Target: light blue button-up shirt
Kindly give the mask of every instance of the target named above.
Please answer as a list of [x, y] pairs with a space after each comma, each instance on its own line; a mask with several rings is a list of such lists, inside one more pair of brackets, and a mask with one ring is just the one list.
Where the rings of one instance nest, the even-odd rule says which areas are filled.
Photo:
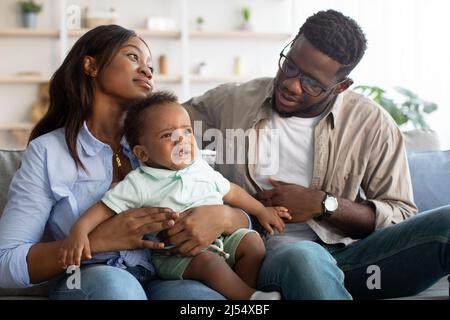
[[[31, 142], [23, 156], [21, 166], [15, 175], [12, 181], [6, 207], [0, 221], [0, 287], [6, 287], [10, 288], [31, 286], [26, 259], [30, 247], [40, 241], [47, 225], [55, 240], [60, 240], [65, 238], [74, 222], [91, 206], [101, 199], [112, 183], [112, 151], [110, 147], [96, 139], [89, 131], [85, 122], [80, 131], [77, 141], [77, 148], [79, 156], [87, 171], [77, 169], [74, 162], [69, 153], [65, 140], [64, 129], [59, 129], [39, 137]], [[154, 268], [149, 261], [149, 251], [144, 249], [103, 253], [96, 255], [90, 262], [101, 262], [120, 267], [140, 265], [154, 272]], [[132, 154], [124, 138], [122, 142], [123, 151], [129, 158], [134, 169], [139, 166], [139, 162]]]

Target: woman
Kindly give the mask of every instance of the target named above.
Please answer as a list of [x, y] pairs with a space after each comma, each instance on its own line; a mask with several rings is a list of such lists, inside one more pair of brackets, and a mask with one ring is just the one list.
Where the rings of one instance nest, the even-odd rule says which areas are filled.
[[[0, 287], [24, 287], [58, 278], [49, 296], [54, 299], [213, 299], [224, 297], [196, 281], [167, 281], [153, 280], [154, 270], [150, 262], [147, 248], [154, 249], [160, 244], [142, 239], [145, 234], [168, 229], [169, 241], [177, 246], [178, 254], [193, 255], [204, 249], [221, 233], [231, 229], [248, 226], [248, 220], [242, 212], [225, 206], [203, 207], [192, 210], [189, 215], [179, 215], [166, 208], [143, 208], [129, 211], [105, 221], [90, 234], [91, 247], [94, 257], [81, 268], [81, 288], [69, 289], [67, 283], [68, 275], [60, 268], [57, 258], [61, 241], [69, 231], [71, 226], [86, 209], [99, 200], [111, 185], [123, 179], [127, 173], [139, 164], [122, 138], [124, 114], [131, 101], [147, 96], [153, 88], [151, 53], [146, 43], [133, 32], [116, 25], [98, 27], [88, 32], [77, 41], [51, 80], [49, 111], [33, 130], [28, 147], [23, 157], [21, 166], [11, 183], [9, 199], [0, 223]], [[39, 242], [46, 226], [50, 229], [55, 241]], [[207, 214], [215, 209], [216, 215]]]

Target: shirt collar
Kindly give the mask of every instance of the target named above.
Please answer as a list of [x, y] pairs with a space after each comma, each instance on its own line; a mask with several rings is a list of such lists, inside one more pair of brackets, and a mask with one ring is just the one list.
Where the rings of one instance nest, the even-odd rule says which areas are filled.
[[347, 93], [344, 91], [338, 95], [334, 104], [332, 108], [333, 122], [333, 127], [335, 126], [338, 119], [341, 115], [342, 111], [341, 112], [344, 98], [344, 95]]
[[93, 136], [90, 132], [87, 126], [86, 121], [84, 121], [79, 133], [78, 139], [83, 149], [88, 156], [94, 156], [100, 152], [100, 150], [106, 147], [106, 144], [105, 144]]
[[[78, 140], [86, 154], [89, 156], [94, 156], [98, 154], [103, 148], [107, 148], [111, 149], [110, 146], [102, 142], [93, 136], [89, 129], [88, 129], [86, 121], [84, 121], [79, 133]], [[128, 143], [124, 136], [123, 136], [120, 143], [125, 153], [128, 157], [132, 154]]]
[[272, 107], [271, 106], [273, 94], [274, 87], [274, 83], [275, 79], [272, 79], [272, 81], [269, 81], [267, 85], [264, 89], [264, 94], [263, 99], [261, 102], [261, 107], [258, 112], [253, 123], [253, 125], [254, 125], [262, 120], [266, 120], [271, 118], [273, 113]]
[[173, 179], [178, 178], [180, 178], [188, 172], [192, 170], [191, 169], [198, 161], [199, 160], [195, 160], [192, 164], [181, 170], [173, 170], [150, 167], [144, 164], [141, 164], [140, 169], [145, 173], [158, 180], [166, 179], [169, 178]]
[[345, 93], [340, 93], [336, 98], [333, 103], [332, 107], [329, 110], [324, 116], [323, 119], [331, 118], [332, 129], [336, 128], [335, 127], [341, 112], [343, 100], [343, 94]]

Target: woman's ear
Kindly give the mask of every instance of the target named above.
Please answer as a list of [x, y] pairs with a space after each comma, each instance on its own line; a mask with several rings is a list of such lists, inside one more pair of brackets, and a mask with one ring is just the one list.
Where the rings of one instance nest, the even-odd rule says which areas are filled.
[[95, 58], [90, 56], [85, 56], [83, 59], [83, 72], [87, 75], [93, 78], [97, 77], [98, 71], [96, 63]]
[[138, 159], [142, 162], [147, 162], [149, 158], [146, 152], [142, 146], [138, 145], [137, 145], [133, 147], [133, 152]]

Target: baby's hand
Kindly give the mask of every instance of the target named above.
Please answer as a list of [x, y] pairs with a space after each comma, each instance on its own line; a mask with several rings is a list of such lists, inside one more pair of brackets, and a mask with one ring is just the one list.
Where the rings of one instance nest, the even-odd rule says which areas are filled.
[[60, 248], [59, 258], [59, 262], [65, 270], [69, 266], [73, 265], [80, 266], [81, 264], [81, 260], [83, 253], [86, 258], [90, 259], [92, 258], [90, 250], [90, 245], [88, 235], [81, 233], [71, 232], [67, 238], [63, 242]]
[[291, 221], [292, 217], [289, 212], [287, 208], [281, 206], [278, 206], [274, 207], [268, 207], [276, 211], [277, 215], [281, 218], [284, 218]]
[[270, 235], [273, 235], [274, 233], [272, 226], [276, 229], [281, 233], [284, 231], [285, 225], [278, 212], [283, 212], [283, 215], [286, 215], [291, 216], [286, 211], [282, 210], [278, 210], [277, 208], [281, 208], [284, 209], [286, 208], [278, 207], [265, 207], [265, 209], [264, 213], [257, 216], [258, 219], [261, 225], [267, 230]]

